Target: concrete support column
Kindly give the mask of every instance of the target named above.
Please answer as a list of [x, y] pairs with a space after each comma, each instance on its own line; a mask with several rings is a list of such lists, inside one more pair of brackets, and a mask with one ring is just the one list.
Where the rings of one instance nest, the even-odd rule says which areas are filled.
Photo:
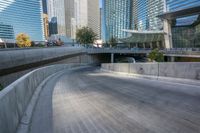
[[171, 56], [171, 60], [169, 61], [174, 62], [175, 62], [175, 57]]
[[157, 40], [156, 44], [158, 49], [160, 48], [159, 42]]
[[114, 63], [114, 53], [111, 53], [111, 63]]
[[151, 41], [150, 44], [150, 48], [153, 49], [153, 45]]
[[138, 48], [138, 43], [136, 43], [136, 48]]
[[145, 43], [143, 43], [143, 48], [147, 48], [145, 46]]
[[164, 22], [164, 34], [165, 44], [165, 48], [173, 48], [172, 43], [172, 35], [171, 26], [171, 22], [170, 21], [165, 19]]

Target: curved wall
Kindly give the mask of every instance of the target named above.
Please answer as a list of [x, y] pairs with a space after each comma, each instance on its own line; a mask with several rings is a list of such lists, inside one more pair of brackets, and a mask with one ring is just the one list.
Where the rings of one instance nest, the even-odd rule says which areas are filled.
[[37, 87], [48, 77], [57, 72], [67, 69], [73, 68], [77, 66], [79, 66], [74, 64], [69, 65], [65, 65], [61, 64], [63, 65], [54, 65], [41, 68], [35, 70], [25, 75], [7, 87], [2, 91], [0, 93], [0, 132], [5, 133], [14, 133], [16, 132], [22, 118]]

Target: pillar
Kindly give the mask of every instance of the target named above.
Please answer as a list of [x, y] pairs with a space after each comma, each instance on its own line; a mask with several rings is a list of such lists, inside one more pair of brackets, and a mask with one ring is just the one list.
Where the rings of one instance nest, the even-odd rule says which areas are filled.
[[169, 61], [174, 62], [175, 62], [175, 57], [173, 56], [169, 57], [172, 59]]
[[170, 49], [168, 48], [173, 48], [172, 43], [172, 35], [171, 26], [171, 22], [169, 20], [165, 19], [164, 22], [164, 34], [165, 44], [165, 48]]
[[138, 43], [136, 43], [136, 48], [138, 48]]
[[145, 48], [145, 43], [143, 43], [143, 48]]
[[158, 50], [160, 48], [159, 41], [157, 41], [156, 43]]
[[151, 41], [150, 44], [150, 48], [153, 49], [153, 45]]
[[111, 53], [111, 63], [114, 63], [114, 53]]

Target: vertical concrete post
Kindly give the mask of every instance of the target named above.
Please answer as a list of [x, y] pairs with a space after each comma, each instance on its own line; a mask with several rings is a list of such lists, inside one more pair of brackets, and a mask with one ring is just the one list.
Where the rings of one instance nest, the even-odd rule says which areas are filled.
[[111, 53], [111, 63], [114, 63], [114, 53]]
[[150, 44], [150, 48], [153, 49], [153, 45], [151, 41]]
[[171, 62], [175, 62], [175, 57], [173, 56], [169, 57], [171, 58]]
[[157, 41], [156, 43], [158, 50], [160, 48], [159, 41]]
[[136, 48], [138, 48], [138, 43], [136, 43]]
[[146, 46], [145, 48], [145, 43], [143, 43], [143, 47], [145, 50]]
[[165, 19], [164, 22], [164, 34], [165, 44], [165, 48], [169, 48], [167, 49], [172, 48], [173, 48], [172, 43], [172, 35], [171, 26], [171, 22], [169, 20]]

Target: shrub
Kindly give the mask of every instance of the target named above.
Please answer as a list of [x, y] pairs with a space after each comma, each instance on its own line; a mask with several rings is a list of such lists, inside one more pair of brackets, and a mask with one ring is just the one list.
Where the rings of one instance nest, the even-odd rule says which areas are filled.
[[24, 47], [30, 47], [31, 45], [31, 41], [29, 36], [23, 33], [21, 33], [17, 35], [16, 40], [17, 46], [21, 48]]
[[152, 50], [152, 52], [148, 55], [148, 59], [149, 57], [151, 61], [162, 62], [164, 62], [164, 57], [163, 53], [158, 50], [159, 49], [156, 49]]
[[0, 91], [4, 89], [4, 88], [2, 84], [0, 84]]

